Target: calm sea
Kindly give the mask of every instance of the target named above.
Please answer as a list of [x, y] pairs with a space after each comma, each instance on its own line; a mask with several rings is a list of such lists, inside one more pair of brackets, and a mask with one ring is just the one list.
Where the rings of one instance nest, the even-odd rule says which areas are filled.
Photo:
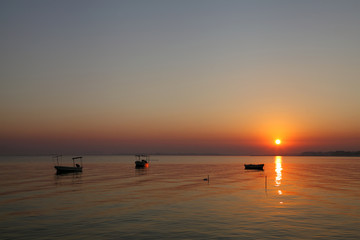
[[[360, 157], [287, 157], [189, 156], [153, 156], [148, 169], [134, 169], [134, 156], [84, 156], [84, 172], [80, 174], [56, 175], [51, 157], [0, 157], [0, 239], [205, 239], [360, 239]], [[244, 170], [243, 163], [265, 163], [264, 171]], [[72, 157], [62, 157], [65, 162]], [[209, 176], [211, 180], [203, 181]]]

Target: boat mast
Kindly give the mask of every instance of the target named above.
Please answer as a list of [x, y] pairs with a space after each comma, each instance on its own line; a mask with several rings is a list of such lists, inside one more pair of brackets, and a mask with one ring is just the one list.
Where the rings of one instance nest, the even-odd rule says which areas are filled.
[[81, 168], [83, 166], [82, 161], [82, 157], [80, 156], [81, 157], [76, 157], [72, 158], [73, 162], [73, 166], [75, 167], [75, 161], [76, 159], [80, 159], [81, 163]]
[[59, 164], [59, 156], [61, 159], [62, 155], [57, 155], [52, 157], [54, 158], [52, 159], [56, 158], [56, 162], [58, 166]]

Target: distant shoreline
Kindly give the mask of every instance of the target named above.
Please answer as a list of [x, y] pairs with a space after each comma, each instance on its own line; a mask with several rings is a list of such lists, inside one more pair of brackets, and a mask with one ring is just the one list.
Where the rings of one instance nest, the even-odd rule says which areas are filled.
[[327, 152], [304, 152], [300, 155], [303, 156], [360, 156], [360, 151], [331, 151]]

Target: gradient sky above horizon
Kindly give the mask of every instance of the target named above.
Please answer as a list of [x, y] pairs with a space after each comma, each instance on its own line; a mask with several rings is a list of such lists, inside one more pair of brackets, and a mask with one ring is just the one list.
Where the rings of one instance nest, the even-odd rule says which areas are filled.
[[360, 150], [360, 1], [306, 1], [261, 1], [257, 0], [241, 1], [155, 1], [1, 1], [0, 6], [0, 82], [1, 113], [0, 136], [0, 154], [41, 154], [52, 153], [75, 154], [98, 153], [142, 153], [272, 154], [275, 150], [274, 139], [282, 138], [281, 153], [296, 153], [304, 151]]

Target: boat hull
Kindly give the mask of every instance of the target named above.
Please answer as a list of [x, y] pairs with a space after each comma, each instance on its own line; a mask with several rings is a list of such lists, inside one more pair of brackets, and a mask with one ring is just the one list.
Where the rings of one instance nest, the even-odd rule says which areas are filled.
[[78, 172], [82, 172], [82, 167], [76, 167], [60, 166], [54, 166], [54, 167], [57, 171], [58, 175], [60, 173], [67, 173]]
[[144, 161], [135, 161], [135, 167], [138, 168], [147, 168], [148, 166], [148, 162], [147, 162], [143, 160]]
[[245, 169], [252, 170], [263, 170], [264, 164], [244, 164]]

